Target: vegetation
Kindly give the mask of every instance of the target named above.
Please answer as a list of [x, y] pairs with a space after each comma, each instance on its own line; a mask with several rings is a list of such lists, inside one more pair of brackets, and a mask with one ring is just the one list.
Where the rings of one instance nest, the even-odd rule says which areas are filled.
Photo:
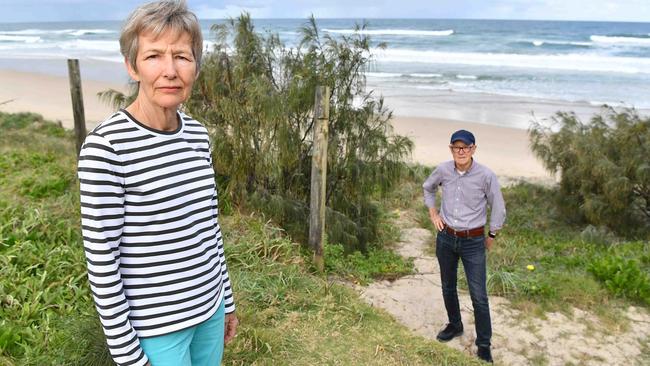
[[586, 222], [599, 227], [606, 227], [620, 235], [631, 237], [650, 237], [650, 162], [647, 157], [650, 152], [650, 117], [642, 118], [633, 110], [618, 112], [609, 108], [606, 114], [594, 116], [588, 124], [583, 123], [572, 113], [558, 113], [553, 120], [557, 126], [544, 126], [538, 123], [534, 124], [530, 131], [533, 152], [542, 159], [546, 168], [553, 172], [561, 172], [560, 189], [557, 196], [557, 202], [561, 213], [573, 222], [580, 223]]
[[[76, 168], [75, 150], [73, 136], [58, 125], [44, 121], [40, 116], [26, 113], [12, 114], [0, 113], [0, 172], [0, 239], [0, 365], [24, 364], [23, 360], [33, 360], [52, 351], [52, 344], [66, 315], [80, 316], [92, 312], [91, 299], [86, 285], [85, 262], [80, 237], [79, 199], [75, 174]], [[45, 364], [57, 363], [40, 361], [32, 363]]]
[[[502, 232], [496, 246], [489, 257], [489, 281], [493, 291], [523, 302], [533, 302], [559, 311], [570, 305], [585, 309], [611, 306], [621, 302], [643, 304], [643, 299], [634, 296], [628, 297], [625, 291], [612, 291], [613, 287], [605, 284], [616, 276], [616, 271], [602, 272], [602, 276], [593, 276], [592, 265], [607, 258], [618, 257], [638, 263], [640, 281], [650, 281], [650, 262], [641, 263], [636, 260], [650, 254], [650, 243], [646, 241], [628, 241], [614, 236], [606, 243], [607, 237], [596, 235], [592, 226], [582, 226], [566, 221], [556, 203], [562, 188], [547, 188], [523, 183], [505, 190], [504, 194], [508, 209], [507, 225]], [[633, 286], [630, 284], [618, 283], [622, 286]]]
[[[70, 133], [35, 114], [0, 114], [0, 170], [0, 299], [0, 365], [109, 365], [101, 332], [88, 289], [79, 227], [78, 190], [75, 176], [74, 141]], [[244, 214], [234, 211], [222, 219], [231, 271], [242, 324], [240, 336], [226, 351], [226, 364], [239, 365], [291, 364], [296, 365], [337, 363], [378, 365], [403, 364], [477, 364], [472, 360], [441, 345], [413, 336], [389, 317], [363, 304], [352, 291], [311, 274], [301, 248], [260, 214]], [[571, 306], [593, 310], [617, 320], [616, 308], [632, 303], [648, 307], [648, 286], [650, 275], [650, 243], [646, 241], [628, 241], [602, 229], [567, 222], [555, 203], [561, 190], [525, 184], [504, 189], [508, 210], [508, 222], [489, 258], [489, 284], [491, 293], [506, 296], [523, 309], [564, 310]], [[329, 245], [327, 255], [330, 274], [349, 276], [355, 281], [364, 282], [373, 277], [389, 278], [409, 271], [387, 253], [343, 256], [341, 245]], [[431, 169], [416, 166], [409, 171], [411, 177], [385, 197], [385, 204], [396, 209], [408, 209], [412, 204], [421, 208], [420, 183]], [[429, 223], [424, 208], [418, 210], [422, 223]], [[394, 228], [381, 235], [396, 240]]]
[[[313, 18], [301, 29], [302, 39], [298, 48], [287, 48], [274, 33], [264, 36], [256, 33], [249, 14], [213, 27], [216, 43], [213, 50], [204, 57], [201, 72], [185, 108], [189, 114], [203, 122], [211, 130], [213, 157], [221, 190], [221, 202], [228, 207], [232, 205], [262, 210], [291, 234], [294, 239], [305, 242], [308, 235], [308, 213], [310, 189], [314, 99], [316, 87], [320, 84], [331, 88], [326, 198], [327, 212], [327, 235], [329, 243], [343, 244], [347, 252], [360, 251], [366, 254], [371, 247], [381, 247], [383, 240], [380, 234], [383, 214], [377, 200], [391, 188], [408, 169], [402, 161], [411, 152], [413, 144], [408, 138], [393, 134], [390, 123], [391, 114], [380, 100], [365, 90], [364, 72], [372, 61], [369, 38], [360, 32], [349, 36], [334, 37], [320, 34]], [[101, 96], [115, 105], [123, 105], [134, 98], [107, 90]]]
[[[81, 237], [74, 139], [71, 133], [35, 114], [5, 114], [0, 112], [0, 208], [0, 365], [111, 365], [87, 283], [85, 261]], [[221, 217], [230, 269], [241, 323], [239, 336], [226, 350], [225, 365], [304, 365], [340, 363], [354, 365], [477, 365], [478, 361], [437, 343], [413, 335], [387, 315], [365, 304], [353, 291], [310, 273], [300, 249], [285, 233], [258, 214], [234, 213]], [[356, 263], [363, 267], [369, 266], [362, 260]]]
[[365, 89], [364, 73], [372, 59], [370, 38], [361, 33], [335, 38], [328, 34], [320, 35], [314, 17], [301, 29], [302, 39], [298, 48], [287, 49], [274, 34], [264, 37], [256, 33], [249, 16], [245, 14], [236, 19], [213, 27], [216, 35], [215, 49], [207, 55], [187, 110], [212, 128], [214, 135], [214, 157], [218, 172], [228, 182], [224, 187], [236, 203], [254, 193], [260, 206], [286, 228], [290, 224], [302, 223], [302, 227], [291, 231], [293, 237], [301, 240], [307, 236], [307, 221], [294, 215], [309, 208], [314, 98], [317, 85], [329, 86], [331, 90], [330, 104], [326, 203], [330, 210], [327, 216], [328, 242], [344, 244], [349, 251], [355, 249], [366, 252], [370, 245], [379, 243], [380, 206], [375, 202], [378, 193], [385, 193], [407, 169], [401, 160], [411, 153], [412, 143], [408, 138], [392, 134], [389, 122], [391, 113]]
[[[545, 273], [541, 276], [527, 276], [536, 284], [534, 294], [541, 293], [544, 298], [561, 301], [575, 290], [583, 301], [599, 304], [602, 292], [650, 306], [650, 266], [648, 262], [650, 230], [650, 165], [647, 160], [650, 149], [650, 117], [642, 118], [634, 110], [618, 111], [607, 107], [604, 114], [594, 116], [588, 124], [583, 123], [572, 113], [558, 113], [554, 119], [555, 125], [547, 127], [535, 122], [530, 131], [532, 149], [550, 171], [562, 174], [558, 190], [538, 190], [539, 196], [548, 198], [535, 202], [545, 208], [545, 235], [540, 241], [552, 240], [550, 247], [556, 257], [550, 263], [561, 264], [565, 275]], [[563, 280], [567, 291], [562, 291], [545, 279]], [[585, 287], [587, 274], [591, 275], [590, 280], [598, 283]], [[645, 241], [625, 241], [618, 236]], [[583, 227], [579, 235], [574, 234], [577, 227]], [[534, 221], [520, 224], [536, 226]], [[562, 220], [571, 223], [563, 225]]]
[[[547, 311], [565, 311], [573, 307], [592, 310], [605, 315], [615, 317], [616, 309], [628, 304], [650, 306], [643, 289], [650, 285], [650, 242], [637, 240], [627, 241], [607, 231], [605, 235], [593, 226], [568, 222], [556, 205], [561, 188], [552, 188], [524, 183], [503, 189], [508, 212], [506, 223], [488, 257], [488, 293], [509, 298], [517, 306], [527, 310], [536, 309], [540, 312]], [[418, 208], [418, 223], [435, 232], [419, 197], [412, 204]], [[465, 286], [464, 272], [459, 270], [459, 286]]]
[[358, 251], [346, 255], [343, 246], [339, 244], [332, 244], [325, 247], [326, 269], [329, 273], [345, 277], [362, 284], [366, 284], [374, 279], [382, 279], [393, 280], [408, 274], [413, 273], [413, 260], [404, 261], [401, 256], [390, 251], [377, 249], [372, 249], [365, 255]]
[[[639, 301], [644, 303], [650, 306], [650, 277], [644, 272], [636, 259], [626, 259], [620, 256], [611, 256], [593, 260], [587, 269], [598, 279], [603, 282], [606, 288], [611, 292], [617, 295]], [[649, 256], [645, 255], [641, 259], [647, 261]]]

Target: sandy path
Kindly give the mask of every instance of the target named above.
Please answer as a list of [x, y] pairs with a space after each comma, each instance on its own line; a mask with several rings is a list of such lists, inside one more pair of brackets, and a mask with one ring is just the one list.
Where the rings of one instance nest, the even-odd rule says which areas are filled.
[[[493, 325], [493, 354], [495, 363], [505, 365], [568, 365], [638, 365], [648, 362], [648, 350], [650, 339], [650, 315], [646, 310], [629, 307], [624, 315], [630, 320], [628, 329], [614, 332], [599, 325], [597, 316], [575, 308], [570, 318], [560, 313], [547, 313], [543, 319], [532, 317], [512, 308], [507, 299], [490, 295], [491, 312]], [[442, 297], [437, 259], [426, 254], [427, 243], [431, 240], [431, 234], [427, 229], [418, 228], [407, 212], [402, 212], [399, 222], [402, 228], [402, 241], [395, 248], [400, 255], [414, 258], [417, 274], [401, 278], [393, 282], [386, 281], [376, 282], [366, 287], [359, 287], [363, 298], [371, 305], [386, 310], [400, 322], [418, 334], [434, 340], [437, 333], [448, 322]], [[465, 328], [464, 335], [446, 343], [450, 346], [472, 355], [477, 351], [474, 345], [475, 333], [471, 301], [468, 293], [460, 291], [461, 312]]]

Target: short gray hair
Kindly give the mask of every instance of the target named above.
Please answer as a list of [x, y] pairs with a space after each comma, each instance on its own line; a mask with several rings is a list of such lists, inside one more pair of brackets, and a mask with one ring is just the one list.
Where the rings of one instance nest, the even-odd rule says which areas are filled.
[[120, 38], [120, 50], [122, 54], [133, 68], [137, 72], [136, 62], [136, 58], [138, 50], [138, 38], [142, 33], [150, 31], [155, 38], [160, 36], [163, 32], [169, 30], [177, 34], [186, 33], [190, 36], [193, 55], [196, 62], [198, 74], [200, 68], [203, 48], [203, 39], [199, 22], [195, 14], [188, 10], [185, 0], [163, 0], [152, 2], [142, 5], [134, 10], [127, 19], [121, 31]]

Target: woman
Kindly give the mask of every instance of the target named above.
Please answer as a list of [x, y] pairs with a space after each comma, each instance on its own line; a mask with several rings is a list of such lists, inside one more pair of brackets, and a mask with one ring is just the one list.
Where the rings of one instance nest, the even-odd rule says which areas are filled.
[[122, 29], [120, 44], [128, 73], [139, 85], [137, 100], [102, 123], [88, 135], [80, 154], [78, 171], [81, 195], [82, 229], [90, 285], [112, 357], [118, 365], [219, 365], [225, 344], [234, 337], [238, 323], [223, 248], [222, 236], [218, 222], [217, 196], [207, 130], [198, 122], [177, 110], [190, 95], [192, 86], [198, 74], [202, 53], [202, 36], [196, 16], [187, 9], [185, 2], [168, 0], [146, 4], [133, 11]]

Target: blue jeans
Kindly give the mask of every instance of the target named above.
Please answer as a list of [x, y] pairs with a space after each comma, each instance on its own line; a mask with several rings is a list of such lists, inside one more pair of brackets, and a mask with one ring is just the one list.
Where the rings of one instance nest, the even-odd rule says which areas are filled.
[[436, 254], [440, 268], [443, 297], [448, 317], [450, 323], [458, 326], [462, 324], [461, 315], [457, 291], [457, 273], [459, 259], [462, 260], [467, 280], [474, 311], [477, 338], [475, 342], [477, 346], [490, 346], [492, 332], [486, 282], [486, 255], [485, 240], [484, 236], [465, 238], [456, 237], [442, 231], [437, 234], [436, 247]]

